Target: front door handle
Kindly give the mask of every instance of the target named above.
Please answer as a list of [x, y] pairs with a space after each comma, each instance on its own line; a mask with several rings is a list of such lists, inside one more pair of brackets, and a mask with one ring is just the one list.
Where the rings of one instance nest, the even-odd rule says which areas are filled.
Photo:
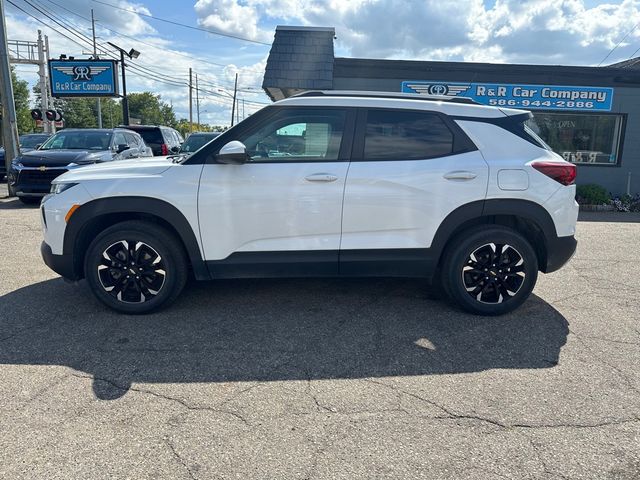
[[445, 174], [444, 178], [448, 180], [460, 180], [458, 181], [467, 180], [471, 180], [477, 177], [476, 173], [469, 171], [452, 171]]
[[326, 173], [315, 173], [317, 174], [312, 174], [305, 177], [305, 181], [306, 180], [310, 182], [332, 182], [337, 180], [339, 178], [335, 175]]

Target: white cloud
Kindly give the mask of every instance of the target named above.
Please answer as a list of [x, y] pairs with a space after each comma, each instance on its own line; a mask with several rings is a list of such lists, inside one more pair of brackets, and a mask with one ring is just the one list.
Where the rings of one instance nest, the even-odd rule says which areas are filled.
[[[336, 27], [338, 49], [354, 57], [420, 59], [530, 63], [597, 64], [640, 20], [640, 9], [638, 0], [625, 0], [620, 3], [605, 3], [590, 7], [582, 0], [497, 0], [491, 7], [481, 0], [459, 0], [453, 1], [431, 0], [415, 1], [403, 0], [198, 0], [196, 10], [202, 24], [213, 26], [228, 33], [239, 34], [255, 39], [272, 38], [274, 24], [279, 23]], [[636, 49], [631, 46], [640, 43], [640, 27], [629, 35], [608, 61], [624, 59]]]
[[[89, 6], [94, 9], [99, 49], [112, 49], [105, 44], [108, 40], [126, 49], [133, 47], [142, 52], [138, 60], [128, 60], [127, 79], [128, 93], [150, 91], [161, 96], [164, 101], [172, 104], [178, 118], [188, 118], [189, 107], [188, 84], [188, 74], [190, 66], [198, 73], [202, 91], [200, 96], [201, 118], [202, 123], [228, 124], [231, 114], [231, 99], [218, 89], [233, 90], [233, 73], [237, 69], [240, 73], [240, 86], [243, 90], [238, 97], [265, 103], [268, 99], [261, 90], [248, 90], [249, 85], [253, 87], [261, 84], [266, 56], [257, 63], [253, 60], [244, 60], [252, 56], [239, 54], [230, 59], [228, 67], [224, 67], [226, 59], [221, 56], [213, 57], [216, 65], [201, 61], [192, 54], [189, 43], [177, 41], [173, 38], [181, 38], [179, 30], [167, 40], [141, 16], [96, 3]], [[7, 23], [9, 38], [35, 41], [38, 28], [49, 37], [51, 57], [57, 57], [62, 54], [85, 58], [84, 52], [91, 52], [91, 45], [66, 30], [66, 34], [80, 45], [58, 33], [65, 31], [41, 13], [31, 12], [38, 18], [43, 21], [46, 25], [10, 7]], [[85, 0], [54, 0], [71, 11], [49, 6], [51, 11], [64, 23], [75, 29], [78, 34], [90, 37], [89, 8]], [[33, 86], [38, 81], [37, 66], [20, 65], [17, 74]], [[150, 15], [150, 10], [142, 5], [122, 0], [107, 0], [124, 8]], [[248, 115], [260, 106], [246, 103], [245, 111]], [[122, 38], [113, 33], [110, 27], [133, 38]], [[195, 96], [194, 91], [194, 121], [196, 117]], [[70, 13], [75, 11], [85, 19]]]

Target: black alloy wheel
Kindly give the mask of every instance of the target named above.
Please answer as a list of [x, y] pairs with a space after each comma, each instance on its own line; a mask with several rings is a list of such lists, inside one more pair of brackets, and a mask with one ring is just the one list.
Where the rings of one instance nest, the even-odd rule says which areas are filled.
[[135, 314], [147, 313], [169, 304], [177, 298], [186, 283], [188, 272], [187, 258], [181, 241], [171, 232], [151, 222], [134, 220], [116, 224], [99, 233], [89, 247], [84, 260], [85, 277], [94, 295], [107, 306], [122, 313]]
[[462, 270], [463, 283], [468, 294], [479, 302], [491, 304], [501, 303], [516, 295], [524, 283], [526, 275], [523, 257], [514, 247], [506, 243], [502, 244], [489, 243], [479, 247], [470, 254], [466, 264]]
[[163, 259], [154, 248], [143, 242], [131, 240], [122, 240], [111, 245], [103, 251], [101, 262], [97, 266], [99, 280], [104, 290], [121, 302], [130, 303], [141, 303], [149, 300], [158, 295], [165, 283], [166, 275], [166, 269]]
[[531, 244], [518, 232], [505, 226], [495, 225], [483, 225], [460, 233], [451, 243], [444, 255], [442, 266], [441, 281], [447, 294], [462, 308], [472, 313], [483, 315], [499, 315], [507, 313], [517, 308], [529, 297], [537, 281], [538, 267], [538, 258]]

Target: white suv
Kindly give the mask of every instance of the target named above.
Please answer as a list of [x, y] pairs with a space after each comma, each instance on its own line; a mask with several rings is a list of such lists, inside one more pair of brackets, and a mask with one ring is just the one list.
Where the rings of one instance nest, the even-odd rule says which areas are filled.
[[385, 93], [328, 91], [305, 93], [270, 105], [229, 130], [187, 158], [172, 164], [166, 158], [115, 162], [78, 169], [58, 177], [41, 206], [44, 235], [42, 254], [48, 266], [69, 280], [86, 279], [97, 298], [110, 307], [125, 313], [144, 313], [169, 304], [178, 296], [190, 274], [199, 280], [257, 277], [409, 276], [441, 282], [444, 289], [464, 310], [492, 316], [513, 310], [531, 294], [539, 271], [552, 272], [567, 262], [577, 248], [574, 237], [578, 208], [574, 200], [576, 168], [551, 151], [524, 123], [532, 118], [529, 112], [483, 106], [467, 100]]

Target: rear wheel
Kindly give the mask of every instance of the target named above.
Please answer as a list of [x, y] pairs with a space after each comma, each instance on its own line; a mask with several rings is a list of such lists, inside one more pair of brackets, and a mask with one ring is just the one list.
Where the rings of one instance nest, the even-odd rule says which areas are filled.
[[538, 270], [538, 264], [536, 254], [529, 242], [517, 232], [505, 227], [493, 225], [461, 233], [445, 254], [442, 276], [442, 281], [449, 296], [464, 309], [475, 314], [488, 315], [500, 315], [511, 311], [519, 306], [528, 298], [536, 283]]
[[187, 261], [181, 244], [170, 232], [151, 223], [139, 221], [128, 221], [110, 227], [97, 236], [88, 249], [85, 259], [85, 276], [93, 293], [98, 299], [111, 308], [120, 312], [132, 314], [146, 313], [168, 305], [176, 299], [184, 287], [187, 277]]

